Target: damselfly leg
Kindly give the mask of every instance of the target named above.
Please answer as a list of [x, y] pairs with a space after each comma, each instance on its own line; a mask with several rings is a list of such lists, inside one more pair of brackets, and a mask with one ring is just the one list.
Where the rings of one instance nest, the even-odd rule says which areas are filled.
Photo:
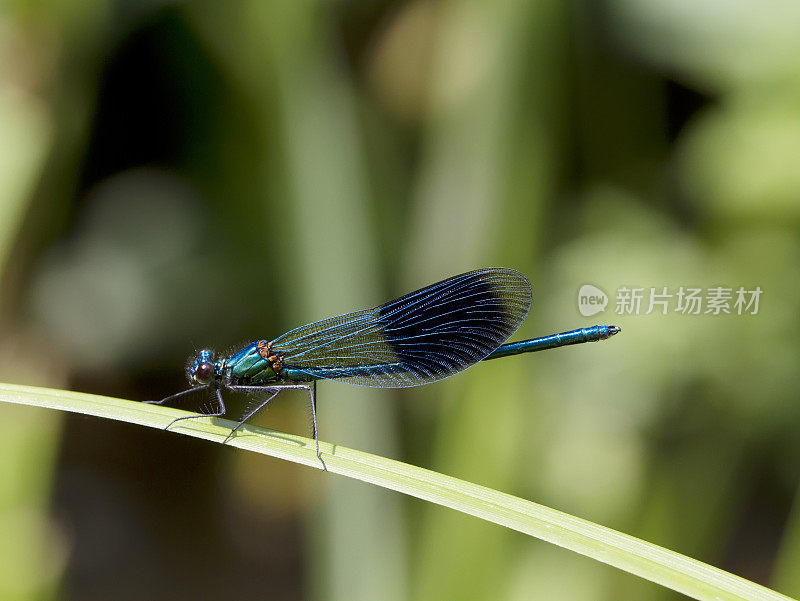
[[[176, 418], [169, 423], [165, 428], [166, 431], [177, 422], [182, 420], [191, 419], [196, 419], [202, 417], [221, 417], [225, 415], [226, 411], [226, 407], [218, 383], [214, 383], [214, 389], [218, 404], [218, 412], [204, 413]], [[198, 389], [194, 388], [177, 394], [157, 402], [149, 401], [144, 401], [151, 404], [161, 404], [185, 393], [195, 391]]]
[[169, 396], [157, 401], [149, 400], [143, 401], [143, 403], [148, 404], [152, 404], [161, 405], [168, 402], [172, 400], [193, 392], [196, 392], [199, 388], [193, 387], [188, 389]]
[[[281, 389], [276, 387], [254, 387], [243, 387], [248, 389], [246, 392], [263, 392], [265, 391], [270, 392], [275, 391], [267, 399], [257, 405], [239, 420], [236, 426], [234, 427], [223, 441], [223, 445], [230, 439], [237, 430], [245, 424], [247, 420], [264, 407], [274, 398], [280, 393]], [[225, 387], [234, 391], [245, 392], [244, 390], [229, 385]]]
[[327, 467], [321, 456], [319, 448], [318, 429], [317, 425], [315, 392], [316, 386], [316, 381], [305, 384], [278, 384], [268, 387], [260, 386], [230, 385], [226, 386], [229, 390], [246, 393], [261, 392], [266, 389], [271, 391], [276, 390], [269, 398], [252, 410], [241, 420], [237, 424], [225, 440], [225, 441], [251, 417], [261, 409], [284, 389], [305, 389], [309, 394], [312, 412], [313, 428], [313, 435], [316, 447], [316, 454], [323, 467], [327, 472]]

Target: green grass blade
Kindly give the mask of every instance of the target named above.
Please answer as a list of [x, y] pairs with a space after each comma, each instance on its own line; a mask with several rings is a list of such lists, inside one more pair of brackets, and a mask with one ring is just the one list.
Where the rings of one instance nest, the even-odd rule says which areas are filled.
[[[433, 502], [530, 535], [593, 558], [700, 600], [785, 600], [789, 598], [754, 583], [690, 558], [579, 518], [494, 490], [400, 462], [343, 447], [320, 442], [320, 450], [330, 471]], [[85, 414], [162, 429], [176, 417], [187, 415], [185, 411], [113, 398], [51, 389], [0, 384], [0, 401]], [[247, 425], [243, 432], [229, 441], [228, 445], [319, 468], [312, 439]], [[222, 443], [234, 423], [228, 420], [214, 419], [186, 420], [173, 427], [174, 432]]]

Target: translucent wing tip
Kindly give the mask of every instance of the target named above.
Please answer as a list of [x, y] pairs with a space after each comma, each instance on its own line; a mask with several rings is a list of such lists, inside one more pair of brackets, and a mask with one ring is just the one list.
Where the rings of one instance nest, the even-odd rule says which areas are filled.
[[532, 288], [529, 280], [524, 274], [514, 269], [499, 267], [480, 270], [493, 291], [500, 298], [507, 302], [508, 316], [514, 324], [511, 334], [521, 325], [530, 310], [532, 299]]

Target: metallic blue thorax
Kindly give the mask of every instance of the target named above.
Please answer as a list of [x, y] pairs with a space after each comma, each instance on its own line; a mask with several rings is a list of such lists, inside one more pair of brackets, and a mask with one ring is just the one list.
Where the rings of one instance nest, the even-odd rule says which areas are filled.
[[224, 376], [234, 383], [241, 384], [260, 384], [277, 381], [278, 377], [269, 361], [261, 355], [257, 346], [257, 341], [249, 344], [224, 361]]
[[269, 359], [262, 354], [263, 350], [259, 345], [263, 345], [264, 340], [250, 343], [227, 359], [223, 361], [219, 373], [230, 383], [244, 385], [262, 385], [281, 381], [304, 382], [314, 379], [297, 369], [281, 368], [277, 374]]

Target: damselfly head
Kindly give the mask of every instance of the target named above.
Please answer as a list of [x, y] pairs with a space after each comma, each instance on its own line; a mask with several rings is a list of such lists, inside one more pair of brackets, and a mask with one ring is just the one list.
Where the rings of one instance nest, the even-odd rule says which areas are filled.
[[214, 351], [207, 349], [203, 349], [197, 353], [196, 357], [190, 362], [187, 370], [190, 381], [194, 385], [207, 386], [214, 378], [216, 374], [216, 369], [214, 363]]

